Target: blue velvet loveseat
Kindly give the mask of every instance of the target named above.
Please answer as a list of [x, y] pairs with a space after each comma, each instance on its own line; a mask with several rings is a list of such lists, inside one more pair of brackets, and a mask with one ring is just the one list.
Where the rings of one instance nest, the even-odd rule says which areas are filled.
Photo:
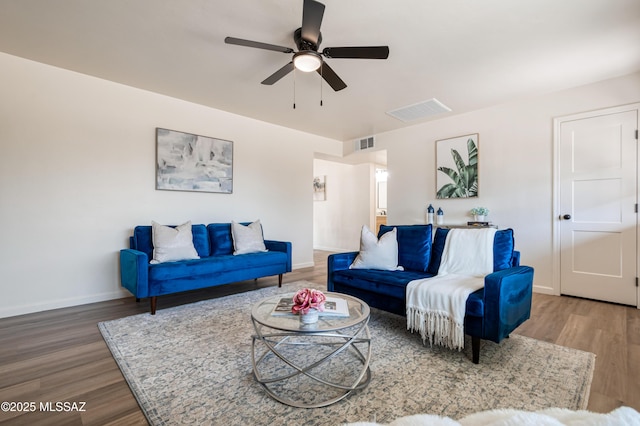
[[207, 225], [194, 223], [191, 227], [194, 248], [200, 258], [166, 262], [154, 264], [150, 262], [153, 257], [152, 226], [135, 226], [133, 234], [129, 239], [130, 248], [120, 250], [120, 266], [121, 284], [138, 299], [149, 298], [151, 314], [155, 314], [158, 296], [226, 284], [269, 276], [278, 275], [278, 282], [281, 287], [283, 274], [292, 270], [292, 247], [290, 242], [263, 240], [267, 251], [234, 255], [234, 247], [231, 227], [231, 223], [215, 223]]
[[[328, 259], [328, 290], [352, 295], [363, 300], [373, 307], [401, 315], [406, 315], [405, 304], [405, 290], [410, 281], [437, 275], [449, 228], [437, 228], [432, 240], [432, 225], [406, 225], [397, 227], [398, 263], [404, 270], [349, 269], [359, 252], [331, 254]], [[520, 253], [514, 250], [513, 229], [497, 230], [494, 239], [494, 247], [493, 254], [494, 272], [484, 278], [484, 288], [471, 293], [466, 302], [464, 322], [464, 333], [472, 337], [472, 354], [474, 363], [479, 363], [480, 340], [484, 339], [498, 343], [530, 317], [534, 268], [519, 265]], [[395, 227], [382, 225], [378, 238]]]

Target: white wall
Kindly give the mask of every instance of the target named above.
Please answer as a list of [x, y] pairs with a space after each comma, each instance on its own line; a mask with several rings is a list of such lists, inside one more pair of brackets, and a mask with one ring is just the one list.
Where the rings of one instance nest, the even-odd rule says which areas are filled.
[[[129, 294], [120, 289], [118, 270], [118, 251], [126, 246], [134, 226], [155, 221], [170, 224], [191, 220], [196, 223], [261, 220], [266, 238], [292, 241], [294, 268], [313, 265], [312, 224], [313, 207], [311, 187], [314, 151], [336, 156], [342, 155], [342, 142], [292, 130], [0, 53], [0, 222], [2, 226], [0, 241], [0, 317], [121, 297]], [[234, 172], [233, 195], [155, 190], [155, 127], [161, 127], [234, 141]]]
[[319, 159], [315, 159], [314, 164], [314, 176], [326, 175], [326, 201], [315, 201], [313, 205], [314, 225], [313, 244], [315, 249], [341, 252], [357, 250], [359, 246], [361, 227], [366, 224], [372, 229], [373, 209], [375, 200], [374, 165], [369, 163], [355, 165], [345, 164]]
[[[317, 222], [334, 194], [340, 194], [339, 204], [325, 221], [325, 232], [335, 232], [339, 242], [324, 248], [342, 250], [357, 249], [360, 226], [371, 220], [369, 208], [353, 210], [353, 205], [371, 206], [374, 195], [371, 175], [368, 195], [344, 183], [341, 174], [354, 183], [373, 171], [360, 170], [371, 166], [341, 166], [327, 172], [327, 204], [312, 202], [311, 180], [323, 170], [314, 168], [314, 152], [342, 156], [343, 143], [273, 125], [0, 53], [0, 224], [0, 317], [127, 296], [119, 287], [117, 256], [135, 225], [151, 222], [176, 223], [188, 220], [203, 223], [262, 219], [266, 237], [292, 241], [294, 267], [311, 266], [313, 245], [323, 248], [325, 235], [314, 235], [313, 216]], [[491, 209], [490, 219], [502, 228], [514, 227], [517, 248], [522, 251], [523, 263], [536, 267], [536, 290], [552, 292], [552, 121], [554, 117], [640, 101], [640, 73], [625, 77], [430, 122], [375, 136], [378, 148], [387, 150], [389, 224], [423, 223], [425, 205], [443, 206], [448, 222], [465, 222], [469, 208], [481, 204]], [[155, 127], [162, 127], [234, 141], [234, 193], [230, 195], [155, 190]], [[470, 200], [435, 200], [435, 140], [471, 133], [480, 133], [480, 196]], [[369, 200], [352, 202], [361, 195]]]
[[[388, 224], [424, 223], [425, 208], [430, 203], [444, 210], [446, 223], [463, 223], [470, 219], [468, 212], [474, 206], [485, 206], [491, 210], [489, 219], [501, 228], [512, 227], [515, 231], [516, 245], [522, 255], [522, 263], [534, 267], [536, 291], [553, 293], [552, 265], [555, 254], [552, 247], [553, 205], [553, 151], [553, 117], [632, 103], [640, 101], [640, 72], [631, 75], [565, 91], [523, 100], [478, 111], [433, 121], [399, 130], [376, 135], [376, 146], [387, 149], [388, 189]], [[479, 132], [479, 194], [477, 198], [462, 200], [436, 200], [435, 141]]]

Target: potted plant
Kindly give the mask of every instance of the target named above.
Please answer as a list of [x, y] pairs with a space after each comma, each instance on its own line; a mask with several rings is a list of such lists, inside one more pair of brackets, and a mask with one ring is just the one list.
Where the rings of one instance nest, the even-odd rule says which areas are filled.
[[322, 291], [308, 288], [304, 288], [296, 292], [293, 299], [292, 313], [300, 315], [300, 321], [305, 324], [315, 323], [318, 320], [319, 312], [323, 311], [326, 297]]
[[489, 212], [489, 209], [485, 207], [475, 207], [471, 209], [470, 213], [474, 216], [474, 220], [480, 222], [484, 221], [486, 216], [488, 216]]

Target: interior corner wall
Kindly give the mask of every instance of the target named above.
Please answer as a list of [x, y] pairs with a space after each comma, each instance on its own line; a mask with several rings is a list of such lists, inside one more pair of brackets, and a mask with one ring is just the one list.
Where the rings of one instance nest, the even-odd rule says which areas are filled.
[[[311, 266], [313, 262], [313, 208], [311, 187], [314, 152], [342, 156], [342, 143], [100, 79], [0, 53], [0, 148], [0, 222], [3, 226], [0, 242], [0, 317], [4, 317], [128, 296], [119, 284], [118, 251], [126, 247], [134, 226], [155, 222], [177, 224], [189, 220], [200, 223], [262, 220], [266, 238], [293, 242], [293, 267]], [[155, 127], [160, 127], [233, 141], [233, 194], [222, 194], [155, 190]]]
[[[476, 205], [490, 208], [489, 220], [501, 228], [514, 228], [516, 248], [521, 251], [522, 263], [535, 267], [535, 289], [540, 292], [553, 294], [553, 260], [555, 256], [552, 237], [554, 219], [553, 214], [553, 118], [561, 116], [640, 102], [640, 72], [630, 75], [575, 88], [424, 123], [399, 130], [375, 135], [377, 146], [387, 149], [388, 189], [388, 224], [424, 223], [426, 206], [431, 202], [435, 208], [443, 207], [446, 224], [460, 224], [470, 220], [469, 210]], [[479, 133], [479, 192], [477, 198], [436, 200], [436, 141], [474, 133]]]
[[314, 163], [314, 176], [326, 175], [326, 201], [314, 201], [313, 209], [314, 217], [314, 240], [313, 244], [315, 249], [338, 252], [358, 250], [360, 239], [360, 231], [364, 223], [371, 227], [372, 210], [374, 193], [372, 188], [373, 174], [373, 164], [366, 163], [357, 165], [346, 164], [324, 160], [316, 159]]

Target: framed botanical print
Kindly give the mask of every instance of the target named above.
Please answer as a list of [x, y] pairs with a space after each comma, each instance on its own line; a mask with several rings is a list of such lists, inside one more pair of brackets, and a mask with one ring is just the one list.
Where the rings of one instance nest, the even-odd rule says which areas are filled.
[[436, 198], [441, 199], [464, 198], [478, 197], [478, 151], [479, 133], [446, 139], [436, 141]]

